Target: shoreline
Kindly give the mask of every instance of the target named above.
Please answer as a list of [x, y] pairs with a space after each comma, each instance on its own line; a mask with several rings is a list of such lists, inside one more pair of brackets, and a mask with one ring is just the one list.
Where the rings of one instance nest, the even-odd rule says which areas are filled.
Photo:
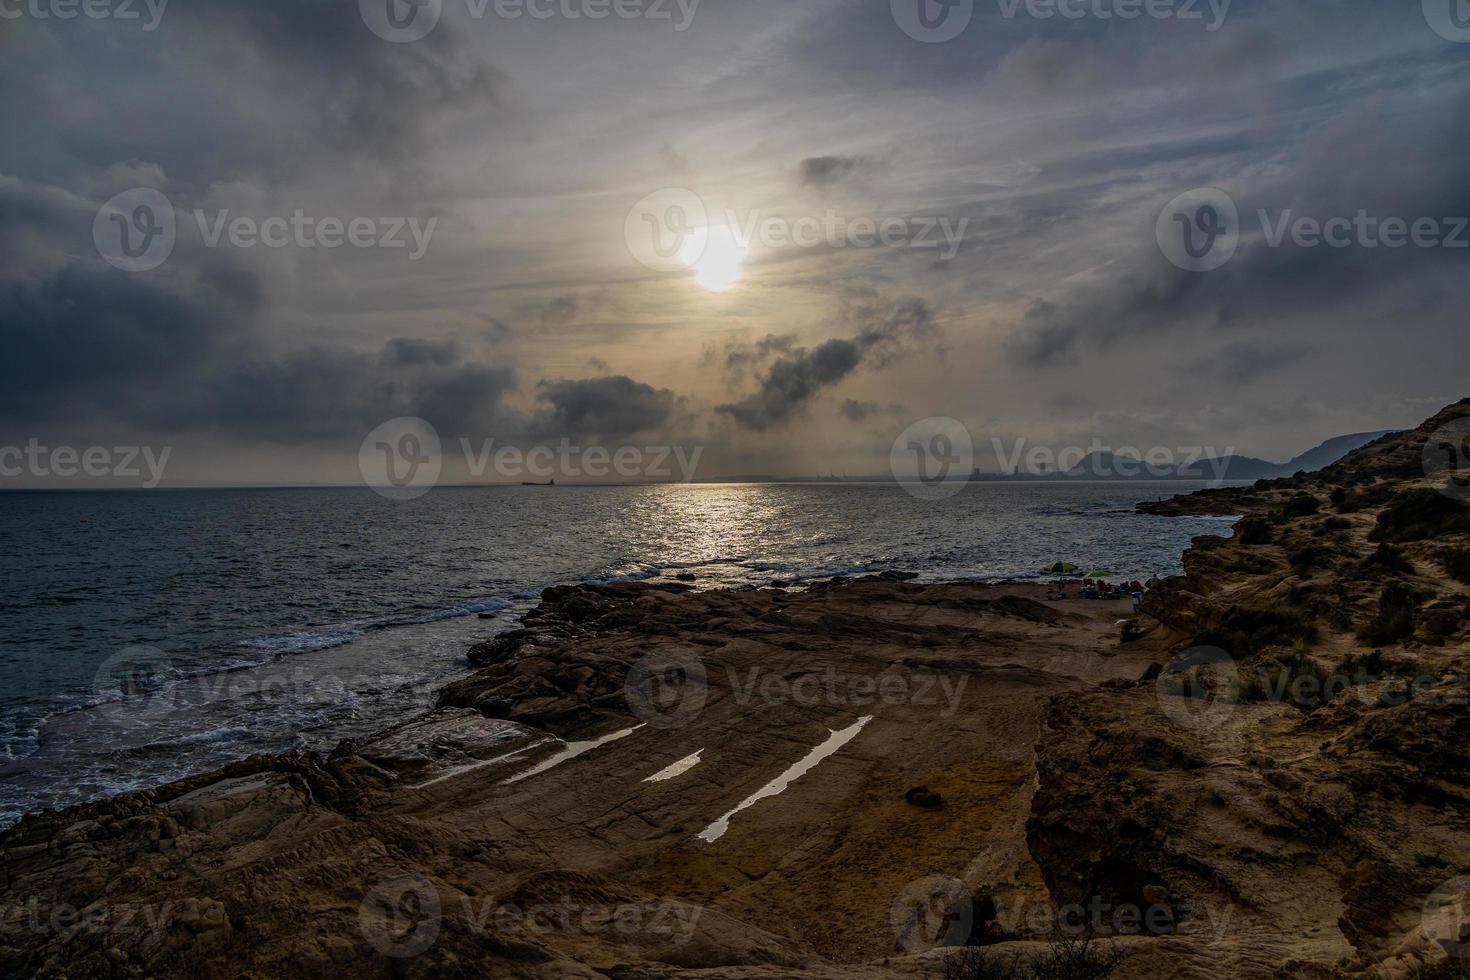
[[[1470, 590], [1433, 573], [1441, 547], [1470, 531], [1450, 504], [1438, 508], [1446, 529], [1427, 538], [1397, 537], [1395, 567], [1374, 565], [1399, 501], [1439, 485], [1420, 460], [1437, 427], [1470, 415], [1469, 400], [1411, 432], [1385, 438], [1318, 474], [1194, 498], [1193, 507], [1237, 507], [1230, 537], [1201, 536], [1183, 556], [1184, 572], [1148, 594], [1134, 631], [1127, 601], [1048, 600], [1045, 584], [928, 583], [878, 576], [785, 589], [699, 591], [683, 583], [582, 585], [549, 589], [520, 626], [472, 648], [473, 672], [440, 691], [434, 711], [318, 756], [302, 753], [252, 759], [178, 783], [25, 820], [0, 836], [0, 918], [35, 899], [93, 918], [93, 929], [7, 929], [0, 967], [36, 975], [169, 969], [199, 976], [358, 975], [666, 978], [697, 969], [707, 978], [938, 977], [957, 946], [1044, 961], [1060, 927], [1079, 913], [1121, 958], [1116, 977], [1398, 975], [1446, 961], [1441, 922], [1425, 908], [1456, 909], [1455, 877], [1469, 872], [1470, 768], [1465, 694], [1470, 673]], [[1406, 628], [1372, 655], [1361, 637], [1382, 621], [1396, 580], [1417, 591]], [[150, 910], [148, 928], [116, 929], [122, 907]]]
[[[192, 702], [195, 689], [233, 694], [233, 687], [249, 687], [249, 679], [260, 676], [268, 687], [279, 674], [292, 686], [310, 685], [306, 678], [321, 674], [328, 680], [349, 683], [364, 671], [339, 666], [319, 667], [311, 658], [345, 656], [358, 649], [384, 644], [401, 629], [431, 628], [489, 618], [508, 629], [516, 629], [526, 612], [538, 605], [545, 589], [646, 581], [689, 584], [700, 590], [732, 587], [717, 583], [726, 562], [667, 563], [639, 572], [616, 576], [596, 576], [579, 581], [464, 600], [449, 606], [413, 613], [400, 613], [309, 628], [303, 632], [273, 633], [240, 641], [241, 655], [260, 658], [252, 662], [240, 661], [216, 667], [196, 667], [167, 684], [174, 701]], [[878, 575], [902, 576], [934, 584], [980, 584], [1028, 587], [1057, 578], [1037, 572], [1025, 577], [1001, 573], [951, 577], [891, 569], [879, 571], [870, 563], [854, 563], [837, 572], [823, 567], [793, 571], [746, 569], [752, 580], [769, 573], [775, 576], [733, 587], [738, 591], [772, 587], [803, 589], [839, 580]], [[37, 743], [54, 742], [59, 732], [89, 723], [74, 717], [111, 713], [133, 705], [133, 700], [117, 697], [93, 696], [49, 710], [34, 721]], [[39, 744], [28, 753], [6, 762], [7, 778], [25, 777], [36, 763], [57, 750], [55, 745]], [[110, 794], [114, 796], [209, 771], [209, 767], [185, 766], [178, 773], [143, 786], [133, 785]], [[457, 654], [452, 665], [429, 671], [437, 676], [462, 673], [469, 668]], [[31, 813], [42, 813], [82, 801], [77, 800], [29, 812], [1, 825], [6, 830]], [[154, 653], [159, 667], [178, 670], [165, 652]], [[191, 740], [210, 740], [210, 732], [202, 727], [188, 731]], [[412, 719], [386, 715], [381, 721], [385, 729]], [[329, 754], [332, 745], [316, 745], [311, 750]], [[699, 580], [682, 583], [685, 574], [699, 574]], [[221, 758], [215, 765], [238, 760]], [[442, 687], [452, 677], [434, 682]]]

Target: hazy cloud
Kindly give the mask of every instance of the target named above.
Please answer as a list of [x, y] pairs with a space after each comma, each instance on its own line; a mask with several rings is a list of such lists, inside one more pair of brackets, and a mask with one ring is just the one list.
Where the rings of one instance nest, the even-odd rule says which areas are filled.
[[656, 430], [672, 419], [678, 400], [674, 392], [635, 381], [625, 376], [612, 376], [576, 381], [541, 381], [537, 387], [538, 398], [549, 407], [537, 420], [536, 427], [541, 432], [558, 437], [595, 437], [605, 439], [618, 439]]
[[923, 299], [905, 298], [889, 303], [870, 299], [844, 308], [844, 317], [860, 329], [852, 339], [831, 339], [813, 348], [788, 348], [770, 364], [759, 381], [758, 391], [742, 400], [717, 406], [717, 411], [731, 417], [740, 427], [761, 433], [789, 421], [822, 391], [839, 383], [865, 364], [881, 369], [902, 353], [911, 341], [925, 339], [934, 333], [933, 313]]
[[860, 165], [861, 159], [854, 157], [832, 156], [821, 156], [803, 159], [799, 166], [801, 183], [809, 186], [822, 187], [835, 183], [847, 176]]

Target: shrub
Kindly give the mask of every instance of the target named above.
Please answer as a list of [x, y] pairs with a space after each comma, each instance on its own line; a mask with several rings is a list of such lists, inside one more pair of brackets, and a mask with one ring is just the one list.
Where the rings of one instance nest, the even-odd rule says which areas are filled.
[[1331, 549], [1315, 546], [1309, 546], [1289, 552], [1288, 559], [1293, 569], [1300, 575], [1304, 575], [1312, 569], [1329, 567], [1335, 554]]
[[1343, 660], [1337, 669], [1340, 674], [1353, 678], [1360, 676], [1369, 680], [1389, 676], [1412, 677], [1420, 671], [1420, 665], [1412, 661], [1391, 662], [1383, 654], [1381, 650], [1373, 650], [1366, 653], [1351, 655]]
[[1330, 517], [1323, 521], [1320, 528], [1325, 531], [1342, 531], [1349, 530], [1353, 526], [1351, 521], [1341, 517]]
[[1387, 484], [1375, 484], [1358, 493], [1342, 489], [1334, 491], [1331, 496], [1332, 502], [1339, 513], [1345, 514], [1358, 512], [1368, 507], [1387, 502], [1392, 496], [1391, 486]]
[[943, 980], [1100, 980], [1115, 972], [1128, 954], [1114, 943], [1097, 941], [1089, 937], [1052, 939], [1047, 953], [1033, 961], [1023, 961], [1018, 953], [1007, 955], [981, 947], [967, 948], [948, 957], [944, 965]]
[[1439, 555], [1439, 559], [1449, 576], [1455, 580], [1464, 583], [1470, 583], [1470, 549], [1464, 548], [1455, 548], [1442, 551]]
[[1253, 555], [1245, 555], [1234, 560], [1226, 567], [1226, 571], [1249, 574], [1263, 574], [1271, 571], [1276, 566], [1268, 559]]
[[1270, 523], [1262, 518], [1251, 517], [1243, 520], [1239, 525], [1238, 540], [1244, 545], [1266, 545], [1271, 543], [1273, 535]]
[[1319, 632], [1316, 625], [1294, 612], [1234, 607], [1228, 612], [1218, 626], [1199, 632], [1192, 643], [1196, 646], [1214, 646], [1223, 649], [1237, 659], [1249, 657], [1272, 645], [1290, 646], [1300, 640], [1306, 646], [1318, 640]]
[[1380, 597], [1379, 612], [1359, 634], [1359, 638], [1374, 646], [1388, 645], [1410, 638], [1414, 631], [1414, 613], [1420, 601], [1420, 595], [1403, 583], [1393, 582], [1384, 589]]
[[1315, 710], [1330, 702], [1340, 691], [1334, 688], [1333, 676], [1309, 657], [1299, 654], [1255, 672], [1242, 683], [1238, 700], [1245, 703], [1270, 701], [1288, 704], [1308, 712]]
[[1370, 536], [1370, 540], [1403, 542], [1429, 539], [1442, 534], [1470, 530], [1470, 510], [1463, 502], [1432, 490], [1420, 489], [1403, 495], [1380, 514], [1376, 526]]
[[1291, 498], [1281, 507], [1281, 515], [1286, 518], [1298, 518], [1311, 516], [1317, 514], [1320, 509], [1320, 503], [1316, 497], [1308, 493], [1298, 493]]
[[1402, 549], [1391, 544], [1383, 543], [1378, 546], [1375, 552], [1361, 562], [1364, 568], [1379, 568], [1409, 574], [1413, 574], [1415, 570], [1411, 562], [1407, 560]]
[[1416, 967], [1404, 976], [1404, 980], [1470, 980], [1470, 959], [1450, 957], [1435, 964]]

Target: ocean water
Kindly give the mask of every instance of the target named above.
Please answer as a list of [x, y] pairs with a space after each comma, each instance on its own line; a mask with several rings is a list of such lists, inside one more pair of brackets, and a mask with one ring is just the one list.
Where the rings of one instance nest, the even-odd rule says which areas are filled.
[[922, 580], [1037, 578], [1040, 566], [1058, 558], [1132, 577], [1177, 573], [1180, 555], [1193, 536], [1222, 530], [1219, 518], [1157, 518], [1134, 513], [1135, 502], [1192, 491], [1199, 485], [1175, 483], [975, 484], [945, 501], [920, 501], [895, 484], [440, 488], [411, 503], [388, 500], [367, 489], [204, 490], [145, 493], [3, 493], [0, 503], [0, 827], [28, 812], [152, 785], [264, 751], [325, 750], [431, 704], [437, 687], [466, 670], [462, 654], [470, 644], [512, 626], [546, 586], [589, 581], [662, 580], [693, 573], [697, 587], [751, 587], [889, 570], [919, 573]]

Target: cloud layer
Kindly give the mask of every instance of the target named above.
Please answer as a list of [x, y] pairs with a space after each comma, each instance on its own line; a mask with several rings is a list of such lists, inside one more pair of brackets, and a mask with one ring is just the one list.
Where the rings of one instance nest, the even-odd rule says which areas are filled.
[[[1036, 19], [982, 3], [954, 41], [928, 45], [903, 33], [888, 4], [849, 0], [701, 5], [686, 31], [657, 20], [474, 17], [456, 2], [424, 41], [392, 45], [369, 31], [350, 2], [205, 0], [171, 5], [155, 31], [120, 21], [0, 20], [0, 280], [0, 444], [40, 435], [90, 445], [116, 432], [182, 445], [174, 471], [261, 482], [350, 478], [365, 432], [395, 416], [423, 416], [449, 436], [701, 443], [709, 473], [881, 471], [896, 434], [926, 415], [962, 418], [977, 438], [1025, 434], [1034, 440], [1233, 445], [1252, 455], [1283, 458], [1330, 435], [1414, 423], [1425, 409], [1461, 396], [1470, 341], [1460, 324], [1469, 247], [1328, 247], [1270, 240], [1278, 221], [1351, 217], [1452, 220], [1470, 215], [1470, 46], [1436, 35], [1417, 4], [1235, 0], [1218, 29], [1184, 19]], [[732, 289], [711, 294], [686, 273], [640, 266], [627, 239], [637, 201], [669, 187], [694, 193], [711, 220], [970, 222], [954, 257], [907, 245], [753, 243]], [[438, 222], [421, 261], [389, 249], [210, 246], [194, 215], [260, 220], [294, 215]], [[160, 268], [128, 274], [105, 263], [91, 235], [102, 202], [138, 186], [161, 190], [179, 215], [178, 244]], [[1154, 233], [1161, 210], [1182, 192], [1212, 186], [1239, 206], [1239, 248], [1222, 268], [1191, 273], [1170, 262]], [[284, 447], [278, 472], [260, 473], [260, 445]]]

